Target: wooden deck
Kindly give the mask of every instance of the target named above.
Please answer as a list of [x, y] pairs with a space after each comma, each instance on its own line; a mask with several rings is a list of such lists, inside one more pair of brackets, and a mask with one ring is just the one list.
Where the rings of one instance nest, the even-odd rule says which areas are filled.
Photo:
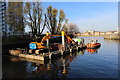
[[[34, 54], [26, 53], [22, 53], [20, 50], [16, 51], [18, 50], [14, 51], [16, 50], [11, 50], [9, 51], [11, 55], [20, 57], [28, 59], [38, 60], [42, 60], [43, 61], [52, 59], [54, 57], [59, 56], [63, 56], [70, 53], [74, 52], [74, 51], [79, 49], [79, 50], [84, 48], [86, 46], [76, 46], [78, 47], [73, 47], [69, 49], [63, 50], [65, 51], [60, 51], [58, 50], [50, 52], [39, 54]], [[16, 53], [13, 52], [18, 52]]]

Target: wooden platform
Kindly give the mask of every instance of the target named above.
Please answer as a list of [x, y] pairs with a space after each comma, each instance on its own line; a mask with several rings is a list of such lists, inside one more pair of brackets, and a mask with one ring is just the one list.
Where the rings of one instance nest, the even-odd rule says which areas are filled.
[[84, 46], [79, 46], [75, 47], [70, 48], [72, 49], [67, 49], [64, 51], [60, 51], [58, 50], [50, 52], [39, 54], [32, 54], [26, 53], [22, 53], [22, 51], [18, 50], [9, 50], [9, 52], [11, 55], [20, 57], [28, 59], [41, 60], [43, 61], [51, 59], [54, 57], [59, 56], [63, 56], [69, 53], [71, 53], [75, 51], [73, 50], [83, 49], [86, 47]]

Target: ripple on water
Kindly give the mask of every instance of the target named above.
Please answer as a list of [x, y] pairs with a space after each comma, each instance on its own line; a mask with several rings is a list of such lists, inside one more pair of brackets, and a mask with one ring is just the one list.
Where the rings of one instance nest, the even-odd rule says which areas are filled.
[[[92, 54], [88, 54], [88, 53], [86, 50], [83, 55], [83, 52], [82, 55], [78, 54], [74, 58], [70, 64], [69, 65], [71, 66], [67, 66], [68, 72], [68, 73], [63, 76], [61, 73], [61, 68], [63, 64], [63, 59], [55, 60], [56, 61], [49, 63], [54, 67], [51, 72], [52, 73], [48, 73], [47, 70], [44, 70], [41, 72], [33, 74], [32, 71], [35, 68], [31, 66], [31, 63], [27, 62], [23, 62], [19, 61], [15, 63], [14, 61], [11, 61], [7, 58], [3, 58], [4, 60], [3, 67], [3, 72], [4, 76], [7, 76], [8, 78], [13, 77], [33, 77], [37, 78], [44, 77], [44, 78], [51, 77], [58, 77], [63, 78], [61, 77], [76, 78], [117, 78], [118, 70], [118, 46], [115, 46], [119, 43], [117, 41], [113, 41], [105, 40], [100, 38], [99, 41], [102, 45], [98, 51], [97, 53]], [[69, 60], [64, 60], [67, 62], [69, 62]], [[55, 69], [58, 67], [59, 67], [59, 70]], [[14, 68], [14, 72], [13, 70]]]

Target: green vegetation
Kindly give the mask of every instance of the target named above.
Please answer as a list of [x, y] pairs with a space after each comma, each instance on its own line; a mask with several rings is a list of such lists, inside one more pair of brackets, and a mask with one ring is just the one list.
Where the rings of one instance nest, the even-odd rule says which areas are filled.
[[[6, 13], [6, 21], [7, 23], [10, 27], [13, 32], [14, 34], [14, 32], [18, 32], [23, 33], [25, 28], [25, 27], [29, 27], [31, 30], [33, 36], [37, 35], [41, 35], [45, 29], [45, 26], [51, 34], [61, 34], [61, 31], [64, 30], [67, 34], [68, 30], [72, 29], [70, 30], [72, 31], [68, 31], [71, 32], [73, 35], [73, 28], [75, 32], [75, 27], [77, 26], [73, 25], [71, 26], [75, 26], [74, 28], [72, 27], [68, 29], [68, 27], [66, 27], [68, 23], [68, 19], [66, 19], [65, 15], [64, 10], [60, 10], [53, 8], [51, 7], [53, 6], [48, 6], [47, 11], [44, 11], [43, 7], [40, 5], [43, 3], [39, 2], [25, 2], [23, 6], [23, 2], [9, 2], [8, 4], [8, 8], [5, 13]], [[78, 30], [77, 27], [76, 30]]]
[[6, 14], [5, 20], [6, 18], [6, 23], [8, 24], [12, 31], [13, 30], [17, 32], [18, 30], [20, 32], [24, 32], [24, 28], [25, 28], [23, 19], [24, 17], [22, 12], [23, 8], [22, 5], [23, 7], [23, 3], [21, 2], [14, 2], [16, 3], [13, 2], [9, 2], [8, 4], [8, 8], [5, 13], [6, 13], [5, 16]]
[[119, 37], [115, 37], [109, 38], [111, 37], [105, 37], [104, 39], [116, 40], [120, 40], [120, 38]]
[[116, 40], [120, 40], [120, 37], [104, 37], [104, 39]]
[[52, 33], [50, 34], [60, 34], [61, 30], [65, 29], [64, 28], [64, 26], [62, 24], [63, 21], [64, 23], [65, 19], [65, 14], [63, 10], [60, 10], [59, 14], [59, 18], [57, 22], [58, 9], [57, 11], [57, 9], [53, 9], [52, 6], [49, 6], [47, 9], [47, 20], [48, 18], [47, 22], [47, 26], [48, 30]]

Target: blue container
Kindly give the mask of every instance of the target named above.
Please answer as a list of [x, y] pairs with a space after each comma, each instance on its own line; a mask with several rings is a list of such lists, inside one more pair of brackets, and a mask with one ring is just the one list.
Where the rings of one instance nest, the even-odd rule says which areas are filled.
[[34, 43], [30, 43], [29, 46], [30, 49], [36, 49], [37, 47], [38, 46]]

